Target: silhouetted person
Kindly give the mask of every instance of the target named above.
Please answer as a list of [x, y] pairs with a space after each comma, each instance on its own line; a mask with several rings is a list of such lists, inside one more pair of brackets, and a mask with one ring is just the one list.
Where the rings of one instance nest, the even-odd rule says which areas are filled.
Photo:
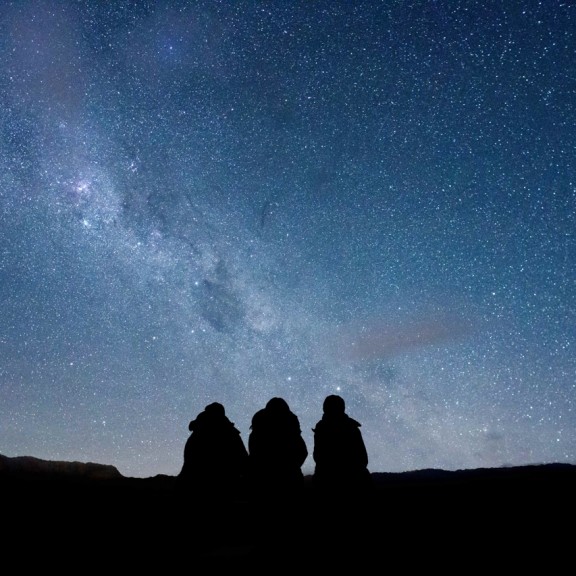
[[314, 485], [317, 490], [326, 495], [337, 495], [343, 497], [363, 496], [366, 489], [371, 487], [371, 476], [368, 469], [368, 456], [364, 441], [360, 430], [361, 424], [346, 414], [344, 399], [337, 395], [330, 395], [325, 398], [323, 405], [323, 416], [313, 429], [314, 435], [313, 457], [315, 464], [313, 479]]
[[268, 401], [265, 407], [255, 413], [252, 419], [248, 443], [250, 470], [249, 491], [254, 509], [251, 515], [253, 522], [252, 538], [255, 545], [261, 544], [262, 550], [258, 553], [273, 559], [281, 556], [281, 548], [289, 540], [294, 546], [297, 539], [301, 538], [301, 528], [297, 526], [301, 520], [303, 507], [302, 502], [304, 478], [301, 468], [308, 455], [308, 449], [302, 436], [299, 419], [290, 409], [286, 401], [278, 396]]
[[303, 479], [302, 466], [308, 455], [308, 449], [302, 436], [299, 419], [290, 409], [288, 404], [283, 398], [275, 397], [268, 401], [265, 407], [254, 414], [251, 425], [251, 430], [248, 441], [248, 447], [252, 488], [257, 496], [268, 497], [280, 496], [284, 498], [291, 498], [302, 487]]
[[[344, 399], [337, 395], [328, 395], [323, 402], [323, 416], [313, 429], [314, 439], [313, 457], [315, 465], [312, 481], [316, 519], [314, 526], [314, 551], [319, 557], [333, 562], [336, 568], [345, 558], [357, 560], [361, 555], [371, 537], [371, 532], [377, 519], [373, 517], [374, 503], [368, 499], [373, 494], [371, 476], [368, 469], [368, 455], [360, 429], [360, 423], [346, 414]], [[333, 542], [338, 542], [339, 546], [335, 547]]]
[[215, 402], [208, 405], [189, 425], [190, 435], [185, 445], [184, 454], [184, 463], [177, 479], [178, 487], [181, 492], [198, 502], [206, 504], [228, 500], [241, 489], [248, 463], [248, 453], [239, 431], [226, 415], [223, 404]]

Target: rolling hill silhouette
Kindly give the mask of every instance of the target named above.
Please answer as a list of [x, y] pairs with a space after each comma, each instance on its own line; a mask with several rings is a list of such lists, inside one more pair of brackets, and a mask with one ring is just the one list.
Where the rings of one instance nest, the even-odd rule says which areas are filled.
[[146, 478], [125, 477], [113, 466], [91, 463], [46, 461], [31, 457], [0, 457], [0, 492], [3, 504], [3, 524], [7, 533], [4, 551], [19, 551], [19, 559], [30, 567], [90, 567], [94, 569], [178, 569], [200, 567], [262, 567], [271, 570], [341, 567], [346, 563], [354, 568], [402, 565], [405, 569], [534, 569], [538, 564], [549, 570], [562, 567], [571, 554], [576, 465], [552, 464], [450, 471], [432, 469], [400, 473], [372, 473], [373, 491], [363, 494], [325, 496], [315, 492], [311, 476], [306, 477], [301, 498], [287, 503], [282, 495], [260, 507], [240, 488], [232, 496], [209, 502], [201, 493], [184, 497], [176, 488], [176, 477], [163, 475]]

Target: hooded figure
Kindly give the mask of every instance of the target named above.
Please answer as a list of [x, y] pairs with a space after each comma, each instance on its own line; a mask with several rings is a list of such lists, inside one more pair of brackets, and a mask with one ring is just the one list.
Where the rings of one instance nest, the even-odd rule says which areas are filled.
[[179, 486], [187, 490], [191, 490], [193, 494], [200, 499], [207, 495], [224, 496], [232, 490], [238, 490], [240, 484], [243, 480], [248, 462], [248, 453], [242, 439], [239, 431], [226, 415], [224, 406], [217, 401], [206, 406], [204, 410], [189, 425], [190, 435], [185, 445], [183, 466], [178, 477]]
[[337, 395], [330, 395], [325, 398], [323, 405], [323, 416], [313, 429], [314, 435], [313, 459], [315, 463], [314, 480], [315, 485], [323, 490], [358, 490], [370, 485], [371, 477], [368, 468], [368, 455], [360, 429], [361, 424], [346, 414], [344, 399]]
[[248, 445], [253, 488], [262, 493], [278, 493], [300, 487], [303, 481], [303, 474], [301, 468], [308, 455], [308, 450], [301, 433], [301, 429], [298, 417], [290, 409], [284, 398], [275, 397], [268, 401], [264, 408], [255, 413], [252, 419]]

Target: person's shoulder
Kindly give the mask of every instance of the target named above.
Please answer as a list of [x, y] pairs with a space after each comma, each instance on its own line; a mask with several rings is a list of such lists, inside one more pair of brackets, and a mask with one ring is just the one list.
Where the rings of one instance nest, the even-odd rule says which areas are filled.
[[300, 426], [300, 421], [296, 413], [292, 412], [288, 412], [290, 413], [287, 413], [287, 419], [293, 423], [294, 424], [298, 424], [296, 425]]
[[315, 425], [312, 429], [313, 432], [319, 432], [323, 431], [326, 427], [326, 421], [321, 419], [315, 424]]
[[251, 428], [253, 428], [262, 424], [266, 419], [267, 414], [265, 410], [266, 409], [259, 409], [253, 416], [251, 422]]
[[231, 423], [230, 428], [229, 426], [230, 433], [239, 437], [241, 436], [241, 431], [237, 428], [235, 424]]
[[346, 415], [346, 421], [349, 426], [353, 428], [359, 429], [361, 427], [361, 423], [348, 415]]

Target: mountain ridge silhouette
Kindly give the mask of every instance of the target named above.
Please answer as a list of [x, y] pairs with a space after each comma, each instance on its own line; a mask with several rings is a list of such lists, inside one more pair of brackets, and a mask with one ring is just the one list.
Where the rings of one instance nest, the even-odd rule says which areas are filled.
[[[20, 456], [10, 457], [0, 454], [0, 479], [9, 479], [10, 477], [33, 480], [51, 479], [87, 481], [132, 481], [137, 482], [158, 479], [163, 480], [176, 479], [177, 475], [158, 474], [150, 477], [134, 477], [124, 475], [113, 465], [90, 462], [50, 460], [29, 456]], [[427, 468], [396, 472], [370, 472], [376, 485], [420, 482], [432, 483], [470, 481], [477, 479], [491, 480], [506, 479], [528, 480], [537, 476], [543, 481], [545, 475], [559, 474], [561, 472], [568, 475], [576, 473], [576, 464], [551, 462], [493, 467], [485, 467], [450, 470], [439, 468]], [[314, 475], [309, 474], [304, 476], [309, 481]]]

